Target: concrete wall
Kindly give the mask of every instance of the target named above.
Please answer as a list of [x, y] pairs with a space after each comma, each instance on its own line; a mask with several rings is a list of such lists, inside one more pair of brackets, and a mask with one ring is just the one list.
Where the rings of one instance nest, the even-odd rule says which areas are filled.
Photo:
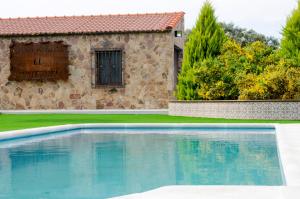
[[198, 117], [221, 118], [244, 119], [279, 119], [300, 120], [300, 101], [199, 101], [191, 102], [177, 101], [173, 101], [169, 103], [169, 115], [178, 116], [191, 116]]
[[[173, 90], [174, 66], [173, 54], [175, 42], [179, 45], [184, 42], [175, 41], [173, 32], [166, 32], [164, 33], [143, 33], [121, 34], [97, 35], [42, 36], [34, 37], [24, 37], [0, 38], [0, 109], [6, 110], [11, 109], [115, 109], [134, 109], [145, 108], [150, 109], [163, 108], [167, 108], [168, 102], [173, 97]], [[10, 55], [9, 46], [12, 40], [19, 42], [62, 41], [69, 45], [70, 75], [68, 82], [59, 81], [57, 82], [34, 82], [26, 81], [20, 82], [8, 81], [8, 77], [10, 73]], [[94, 72], [93, 68], [94, 64], [93, 49], [97, 48], [106, 49], [113, 48], [122, 48], [124, 52], [123, 57], [123, 67], [124, 87], [105, 87], [97, 88], [93, 87], [94, 77]], [[183, 24], [179, 24], [177, 28], [183, 28]]]

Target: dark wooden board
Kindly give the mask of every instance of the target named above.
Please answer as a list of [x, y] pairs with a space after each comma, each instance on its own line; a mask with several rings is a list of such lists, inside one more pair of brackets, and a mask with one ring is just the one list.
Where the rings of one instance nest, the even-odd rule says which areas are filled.
[[10, 48], [11, 74], [9, 78], [10, 81], [32, 81], [36, 80], [41, 81], [48, 81], [67, 80], [69, 76], [69, 71], [68, 67], [69, 63], [68, 56], [68, 46], [60, 42], [51, 42], [29, 43], [24, 43], [12, 42]]

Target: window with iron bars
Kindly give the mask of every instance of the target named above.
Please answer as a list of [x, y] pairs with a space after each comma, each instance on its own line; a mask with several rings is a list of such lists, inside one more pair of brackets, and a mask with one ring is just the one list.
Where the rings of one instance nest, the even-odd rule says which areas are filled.
[[96, 82], [95, 82], [97, 86], [122, 86], [122, 50], [107, 50], [103, 51], [96, 51], [95, 54], [96, 61], [96, 65], [95, 70], [96, 68], [96, 79], [95, 77]]

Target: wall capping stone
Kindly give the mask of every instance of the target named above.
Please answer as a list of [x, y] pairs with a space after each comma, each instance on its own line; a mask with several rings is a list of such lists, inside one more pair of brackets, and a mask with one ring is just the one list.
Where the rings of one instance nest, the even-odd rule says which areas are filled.
[[238, 119], [260, 119], [283, 120], [300, 120], [300, 100], [284, 100], [286, 101], [278, 100], [249, 100], [245, 101], [239, 100], [216, 100], [212, 101], [169, 101], [169, 115], [176, 116], [183, 116], [202, 117], [215, 118]]

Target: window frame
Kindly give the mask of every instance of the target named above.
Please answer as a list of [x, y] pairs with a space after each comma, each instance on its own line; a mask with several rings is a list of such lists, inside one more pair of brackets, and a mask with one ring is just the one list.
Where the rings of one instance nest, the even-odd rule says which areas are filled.
[[[92, 54], [92, 84], [93, 88], [123, 88], [125, 87], [124, 78], [124, 65], [125, 67], [124, 59], [125, 53], [123, 48], [93, 48], [91, 52]], [[112, 52], [115, 51], [119, 51], [121, 54], [121, 69], [120, 67], [121, 73], [121, 84], [98, 84], [98, 80], [99, 78], [98, 74], [97, 58], [97, 53], [100, 52]]]

